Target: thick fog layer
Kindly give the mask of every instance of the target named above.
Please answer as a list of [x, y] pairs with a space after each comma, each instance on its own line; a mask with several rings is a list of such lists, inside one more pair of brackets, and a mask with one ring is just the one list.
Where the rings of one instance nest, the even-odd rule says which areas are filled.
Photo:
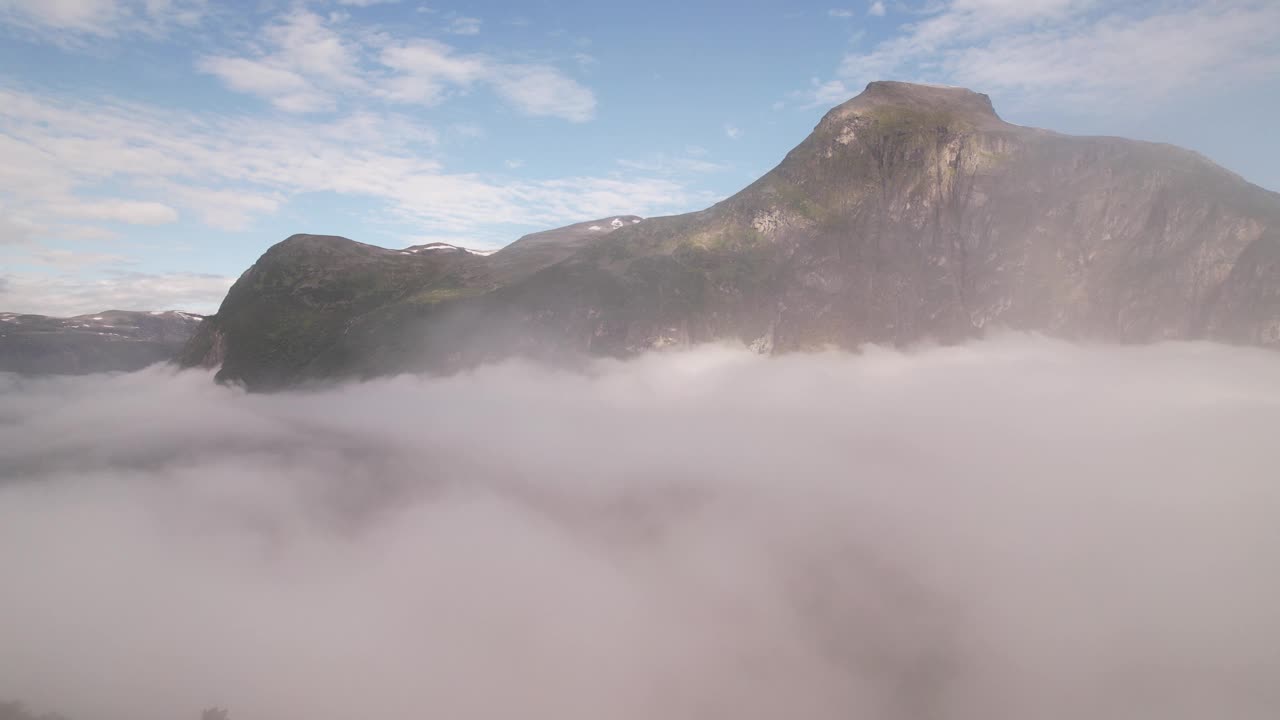
[[1099, 349], [1013, 335], [963, 347], [765, 358], [721, 347], [657, 355], [571, 373], [515, 363], [445, 379], [398, 378], [310, 393], [252, 396], [212, 384], [207, 374], [152, 370], [125, 376], [0, 383], [0, 696], [83, 720], [178, 720], [218, 703], [236, 720], [470, 718], [562, 720], [991, 719], [1275, 719], [1280, 710], [1280, 354], [1199, 344]]

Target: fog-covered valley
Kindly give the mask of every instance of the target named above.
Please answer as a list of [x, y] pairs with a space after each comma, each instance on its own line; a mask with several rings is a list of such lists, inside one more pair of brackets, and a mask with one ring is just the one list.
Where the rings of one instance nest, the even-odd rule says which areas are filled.
[[550, 720], [857, 717], [886, 720], [1007, 718], [1163, 720], [1272, 717], [1280, 702], [1280, 490], [1276, 478], [1275, 428], [1280, 427], [1280, 363], [1273, 352], [1199, 343], [1120, 347], [1075, 345], [1031, 335], [1003, 335], [961, 346], [766, 357], [721, 345], [589, 363], [572, 371], [513, 361], [447, 377], [406, 376], [260, 396], [213, 383], [209, 373], [156, 367], [128, 375], [0, 380], [0, 696], [82, 720], [174, 720], [219, 704], [236, 720], [526, 717]]

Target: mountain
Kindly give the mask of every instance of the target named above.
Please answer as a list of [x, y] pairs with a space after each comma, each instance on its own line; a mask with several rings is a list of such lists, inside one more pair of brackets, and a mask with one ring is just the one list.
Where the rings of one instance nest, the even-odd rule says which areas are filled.
[[457, 249], [392, 251], [325, 236], [295, 236], [272, 248], [243, 275], [183, 353], [186, 365], [221, 365], [220, 377], [263, 390], [317, 378], [373, 375], [415, 369], [452, 370], [512, 353], [625, 355], [653, 348], [721, 339], [737, 339], [762, 352], [962, 340], [994, 327], [1039, 331], [1062, 337], [1131, 343], [1200, 338], [1273, 347], [1280, 345], [1280, 196], [1250, 184], [1195, 153], [1172, 146], [1107, 137], [1077, 137], [1004, 123], [986, 95], [958, 88], [875, 81], [855, 98], [833, 109], [777, 167], [732, 197], [700, 212], [661, 218], [609, 218], [527, 236], [487, 257]]
[[69, 374], [137, 370], [157, 362], [173, 360], [195, 333], [201, 322], [201, 316], [179, 312], [140, 312], [111, 310], [89, 315], [61, 318], [28, 314], [0, 313], [0, 371], [32, 375]]

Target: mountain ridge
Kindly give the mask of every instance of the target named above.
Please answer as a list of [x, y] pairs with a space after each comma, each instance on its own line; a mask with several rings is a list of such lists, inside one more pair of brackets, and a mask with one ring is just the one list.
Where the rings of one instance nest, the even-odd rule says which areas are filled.
[[[1110, 137], [1078, 137], [1005, 123], [986, 95], [969, 90], [880, 81], [829, 111], [780, 164], [742, 190], [702, 211], [640, 220], [629, 216], [607, 232], [585, 230], [598, 220], [525, 237], [487, 257], [465, 256], [430, 266], [401, 263], [365, 284], [389, 284], [382, 293], [344, 286], [351, 278], [335, 255], [374, 251], [333, 250], [334, 238], [302, 252], [281, 271], [274, 246], [241, 279], [182, 354], [185, 365], [221, 365], [220, 377], [265, 390], [311, 380], [425, 369], [449, 371], [512, 354], [625, 356], [649, 349], [723, 339], [738, 340], [762, 352], [962, 340], [996, 325], [1065, 337], [1130, 342], [1201, 338], [1274, 347], [1280, 343], [1280, 198], [1181, 148]], [[273, 272], [298, 275], [293, 286], [252, 290]], [[337, 292], [332, 308], [317, 296]], [[277, 324], [245, 322], [275, 315]], [[308, 310], [292, 318], [288, 306]]]
[[155, 363], [174, 360], [201, 323], [203, 316], [179, 311], [133, 311], [108, 310], [99, 312], [67, 317], [56, 317], [33, 314], [0, 312], [0, 371], [29, 375], [82, 374], [100, 372], [129, 372]]

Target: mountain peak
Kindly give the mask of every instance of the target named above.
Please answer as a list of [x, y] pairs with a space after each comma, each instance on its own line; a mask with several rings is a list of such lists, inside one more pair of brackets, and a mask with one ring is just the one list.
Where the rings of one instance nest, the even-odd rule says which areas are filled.
[[912, 110], [951, 113], [982, 124], [1004, 124], [996, 113], [989, 96], [961, 87], [893, 81], [873, 81], [868, 84], [863, 92], [830, 111], [824, 119], [841, 120], [850, 115], [880, 107], [900, 107]]
[[317, 379], [427, 371], [448, 372], [515, 355], [560, 359], [587, 355], [624, 357], [664, 347], [730, 340], [767, 353], [965, 340], [997, 328], [1094, 341], [1137, 342], [1212, 340], [1280, 348], [1280, 198], [1168, 146], [1109, 138], [1075, 137], [1002, 123], [987, 96], [966, 89], [895, 82], [873, 82], [859, 95], [836, 108], [774, 168], [745, 189], [703, 211], [668, 217], [609, 216], [523, 237], [485, 259], [457, 251], [388, 251], [315, 235], [284, 242], [315, 250], [285, 256], [269, 253], [235, 283], [216, 315], [204, 321], [183, 354], [183, 363], [222, 367], [219, 378], [242, 382], [251, 389], [272, 389]]

